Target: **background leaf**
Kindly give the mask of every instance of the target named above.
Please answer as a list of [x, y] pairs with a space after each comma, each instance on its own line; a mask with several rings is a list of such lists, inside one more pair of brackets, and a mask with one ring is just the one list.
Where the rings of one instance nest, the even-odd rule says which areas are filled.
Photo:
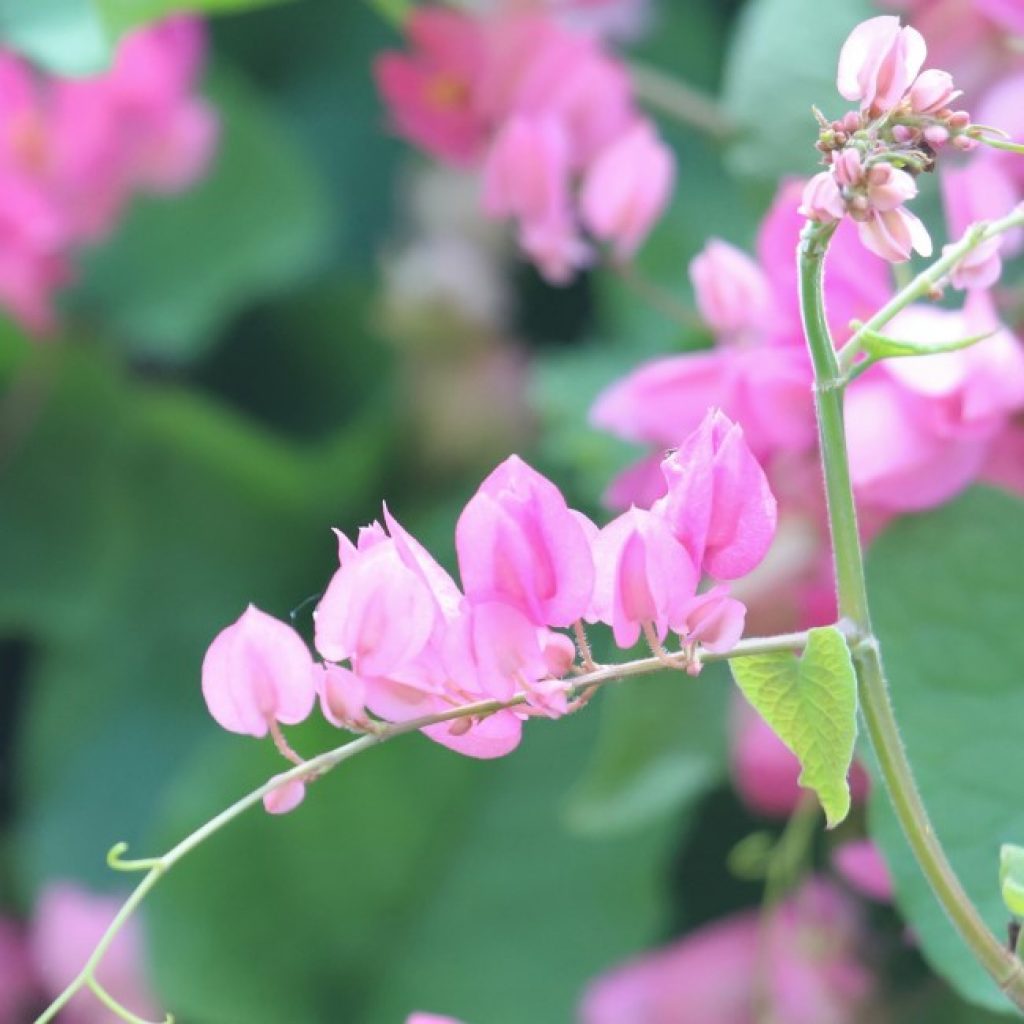
[[[998, 874], [1000, 845], [1024, 839], [1024, 807], [1020, 799], [1017, 769], [1024, 704], [1019, 667], [1024, 663], [1024, 634], [1018, 626], [1024, 571], [1024, 504], [999, 493], [977, 488], [947, 507], [896, 524], [873, 545], [869, 558], [872, 606], [890, 680], [895, 710], [919, 787], [937, 833], [966, 891], [996, 934], [1004, 934], [1009, 916], [1001, 900]], [[972, 957], [945, 916], [907, 847], [881, 782], [874, 787], [870, 808], [872, 832], [883, 848], [895, 881], [898, 904], [917, 936], [927, 961], [973, 1003], [1009, 1013], [1009, 1004]]]

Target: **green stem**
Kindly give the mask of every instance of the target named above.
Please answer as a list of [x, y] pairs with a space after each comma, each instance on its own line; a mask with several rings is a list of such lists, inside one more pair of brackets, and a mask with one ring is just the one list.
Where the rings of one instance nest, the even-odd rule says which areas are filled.
[[735, 134], [735, 127], [728, 116], [714, 99], [695, 89], [677, 78], [649, 65], [632, 62], [630, 68], [634, 93], [641, 101], [684, 124], [697, 129], [717, 140], [723, 141]]
[[[108, 856], [108, 863], [120, 870], [146, 870], [146, 874], [124, 903], [79, 973], [36, 1020], [34, 1024], [48, 1024], [82, 988], [96, 989], [95, 972], [118, 934], [159, 881], [182, 859], [242, 814], [257, 805], [268, 795], [286, 783], [320, 777], [356, 755], [390, 740], [428, 726], [465, 718], [480, 717], [527, 704], [527, 695], [521, 692], [508, 701], [488, 700], [454, 707], [444, 712], [404, 722], [380, 725], [373, 731], [322, 754], [272, 778], [215, 816], [160, 857], [134, 861], [122, 860], [127, 848], [124, 843], [117, 843]], [[666, 669], [666, 661], [684, 669], [692, 659], [686, 651], [619, 664], [599, 667], [564, 682], [566, 694], [577, 696], [622, 679], [649, 674]], [[785, 651], [802, 650], [808, 640], [805, 631], [766, 638], [754, 638], [741, 641], [730, 651], [721, 653], [700, 652], [700, 661], [704, 664]]]
[[[892, 708], [878, 643], [872, 633], [863, 562], [845, 440], [842, 373], [825, 317], [823, 290], [823, 263], [835, 226], [808, 223], [802, 236], [799, 254], [801, 305], [805, 333], [815, 372], [815, 393], [821, 450], [834, 555], [840, 615], [851, 621], [859, 638], [851, 645], [858, 670], [860, 708], [893, 806], [913, 852], [934, 893], [974, 955], [1018, 1008], [1024, 1010], [1024, 970], [1020, 961], [990, 931], [957, 878], [934, 831], [917, 788]], [[959, 254], [948, 253], [904, 291], [922, 290], [908, 297], [902, 293], [867, 324], [874, 329], [884, 325], [894, 314], [941, 279], [963, 254], [991, 235], [992, 228], [1009, 223], [1009, 218], [967, 236], [957, 247]], [[1012, 216], [1024, 219], [1024, 211], [1019, 210]]]
[[[1024, 226], [1024, 203], [1004, 217], [995, 221], [972, 225], [958, 242], [948, 247], [942, 256], [914, 278], [871, 318], [856, 331], [839, 353], [839, 366], [847, 372], [863, 349], [867, 336], [872, 332], [879, 332], [900, 312], [931, 293], [967, 255], [984, 242], [1016, 228]], [[823, 226], [818, 233], [823, 235], [829, 229]]]

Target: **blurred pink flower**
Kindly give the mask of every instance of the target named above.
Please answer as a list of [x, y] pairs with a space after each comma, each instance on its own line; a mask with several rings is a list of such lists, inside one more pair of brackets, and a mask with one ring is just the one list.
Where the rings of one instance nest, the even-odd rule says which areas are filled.
[[460, 1024], [462, 1023], [454, 1018], [426, 1013], [414, 1013], [407, 1018], [405, 1024]]
[[[119, 898], [93, 894], [71, 882], [52, 882], [43, 890], [37, 902], [30, 930], [30, 949], [45, 995], [52, 1000], [77, 975], [99, 942], [121, 905]], [[130, 919], [112, 942], [96, 972], [98, 980], [115, 999], [135, 1014], [152, 1019], [160, 1017], [144, 976], [142, 937], [138, 920]], [[73, 997], [60, 1018], [64, 1024], [109, 1024], [111, 1013], [87, 989]]]
[[584, 224], [597, 239], [611, 243], [617, 260], [626, 261], [632, 258], [669, 202], [675, 179], [675, 161], [672, 151], [659, 140], [650, 122], [642, 120], [599, 153], [587, 172], [580, 196], [581, 216]]
[[18, 1024], [27, 1018], [29, 1005], [33, 1003], [38, 993], [38, 979], [29, 951], [27, 938], [20, 927], [12, 920], [0, 917], [0, 1024]]
[[748, 255], [725, 241], [713, 237], [690, 263], [689, 272], [700, 316], [722, 341], [742, 341], [749, 336], [762, 334], [774, 311], [768, 279], [759, 265]]
[[744, 912], [706, 926], [677, 942], [617, 968], [593, 982], [584, 994], [579, 1013], [580, 1024], [752, 1024], [768, 1018], [794, 1024], [854, 1024], [862, 1019], [875, 982], [856, 957], [863, 929], [854, 906], [836, 887], [814, 877], [763, 920], [758, 912]]
[[832, 851], [832, 862], [839, 875], [857, 892], [877, 902], [890, 903], [893, 898], [893, 885], [891, 875], [878, 847], [869, 839], [847, 841]]
[[388, 106], [392, 127], [396, 132], [437, 157], [462, 166], [473, 162], [481, 151], [486, 138], [487, 122], [479, 106], [479, 92], [486, 65], [484, 32], [478, 20], [467, 14], [438, 7], [423, 7], [414, 11], [406, 24], [412, 53], [386, 53], [377, 58], [374, 68], [377, 84]]
[[967, 349], [925, 357], [891, 360], [864, 375], [850, 390], [847, 401], [847, 434], [853, 483], [859, 501], [893, 513], [932, 507], [952, 497], [980, 474], [993, 443], [1013, 414], [1024, 408], [1024, 353], [1015, 337], [999, 325], [986, 293], [972, 293], [961, 312], [917, 306], [902, 312], [887, 329], [893, 337], [925, 341], [955, 340], [994, 329], [994, 335]]

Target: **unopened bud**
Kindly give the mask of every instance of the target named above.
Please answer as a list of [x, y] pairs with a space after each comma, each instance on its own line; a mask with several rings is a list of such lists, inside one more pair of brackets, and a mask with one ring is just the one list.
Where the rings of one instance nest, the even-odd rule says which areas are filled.
[[904, 144], [914, 141], [918, 135], [917, 129], [904, 125], [897, 124], [893, 127], [892, 132], [893, 137], [899, 144]]
[[854, 133], [862, 128], [862, 121], [860, 115], [854, 111], [850, 111], [844, 117], [842, 121], [842, 126], [844, 130], [850, 133]]
[[948, 119], [947, 123], [949, 128], [954, 131], [966, 129], [971, 123], [971, 115], [966, 111], [961, 110], [953, 112]]
[[941, 125], [932, 125], [924, 130], [924, 137], [930, 146], [937, 148], [949, 141], [950, 133], [946, 128]]
[[911, 110], [917, 114], [935, 113], [948, 105], [963, 92], [955, 88], [952, 77], [948, 72], [932, 69], [920, 74], [910, 89], [909, 98]]
[[855, 149], [846, 149], [836, 155], [833, 162], [836, 181], [843, 187], [854, 187], [861, 183], [863, 176], [863, 167], [859, 151]]
[[971, 138], [965, 135], [957, 135], [952, 140], [952, 145], [963, 152], [969, 152], [975, 149], [978, 145], [977, 140]]

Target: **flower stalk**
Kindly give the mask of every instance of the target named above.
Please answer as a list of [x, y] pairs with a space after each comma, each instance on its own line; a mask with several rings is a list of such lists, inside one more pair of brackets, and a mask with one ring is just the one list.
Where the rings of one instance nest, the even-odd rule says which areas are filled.
[[[919, 865], [942, 906], [975, 957], [1019, 1010], [1024, 1010], [1024, 966], [989, 929], [959, 881], [932, 826], [914, 779], [891, 702], [879, 645], [872, 631], [863, 560], [847, 454], [844, 420], [845, 377], [824, 316], [823, 262], [836, 225], [810, 223], [804, 230], [799, 251], [800, 298], [805, 335], [814, 368], [816, 410], [835, 566], [839, 614], [855, 627], [851, 648], [857, 670], [860, 708], [893, 807]], [[879, 330], [901, 310], [930, 292], [965, 255], [987, 238], [1024, 223], [1024, 209], [1019, 208], [1003, 220], [975, 227], [865, 324], [866, 329]], [[864, 336], [863, 330], [849, 342], [841, 355], [858, 351]]]
[[[108, 864], [116, 870], [131, 872], [145, 871], [145, 875], [118, 912], [80, 972], [34, 1022], [46, 1024], [57, 1019], [57, 1015], [79, 991], [89, 988], [114, 1012], [130, 1024], [139, 1024], [141, 1019], [121, 1006], [99, 987], [95, 973], [117, 935], [163, 877], [186, 856], [283, 785], [321, 777], [352, 757], [393, 739], [432, 725], [481, 717], [528, 704], [528, 694], [521, 693], [506, 701], [488, 700], [458, 706], [444, 712], [402, 722], [376, 724], [374, 730], [277, 775], [235, 802], [159, 857], [126, 861], [127, 844], [117, 843], [108, 854]], [[633, 677], [647, 675], [672, 667], [686, 669], [697, 657], [702, 664], [787, 651], [802, 651], [808, 639], [805, 631], [771, 637], [742, 640], [726, 653], [681, 651], [597, 668], [564, 681], [566, 695], [576, 700], [610, 683]], [[174, 1024], [170, 1014], [162, 1024]]]

